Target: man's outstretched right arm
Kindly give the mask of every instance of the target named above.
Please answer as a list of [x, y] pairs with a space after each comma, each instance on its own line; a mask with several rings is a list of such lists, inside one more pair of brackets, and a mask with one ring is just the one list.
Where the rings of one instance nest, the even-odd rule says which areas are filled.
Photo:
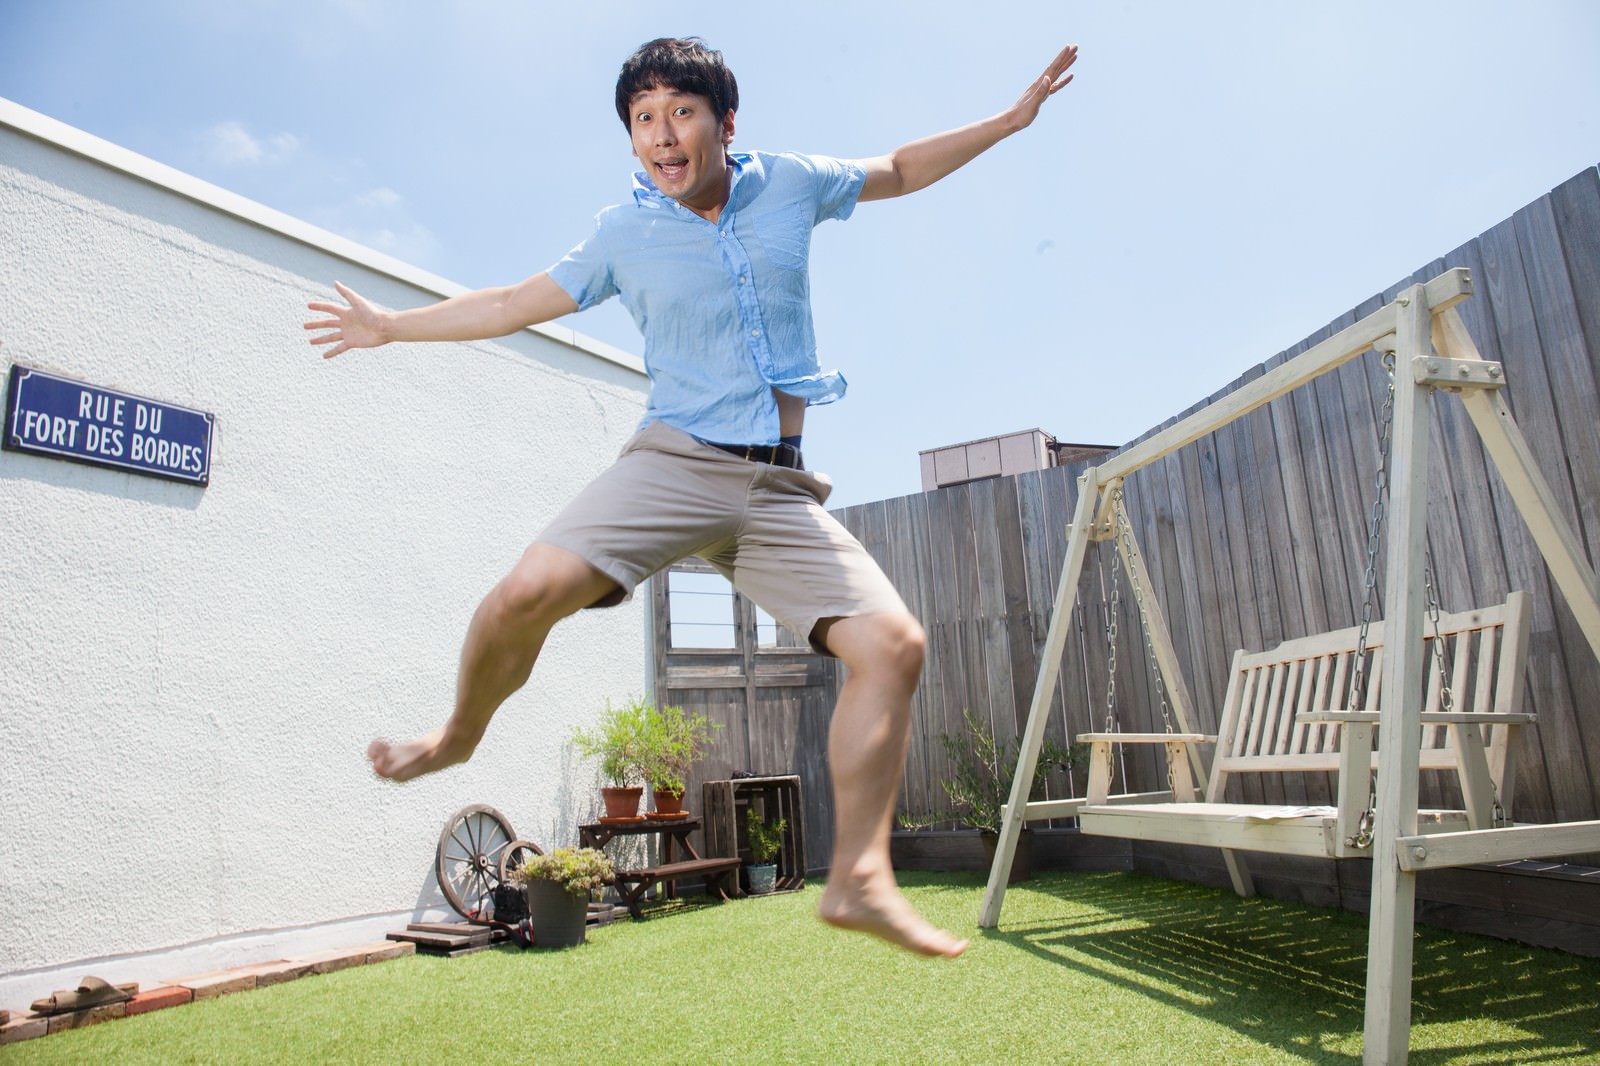
[[399, 312], [380, 312], [354, 291], [335, 281], [335, 288], [346, 303], [310, 302], [307, 308], [333, 317], [305, 322], [305, 329], [332, 331], [310, 338], [311, 345], [335, 345], [323, 355], [329, 359], [351, 349], [376, 347], [394, 341], [460, 341], [505, 336], [532, 325], [578, 311], [578, 304], [545, 272], [513, 285], [474, 291], [427, 306]]

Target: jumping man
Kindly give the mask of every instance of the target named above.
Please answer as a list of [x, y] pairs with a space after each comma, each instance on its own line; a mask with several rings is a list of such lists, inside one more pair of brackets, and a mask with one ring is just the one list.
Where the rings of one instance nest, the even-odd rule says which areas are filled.
[[699, 556], [821, 653], [838, 657], [849, 669], [828, 733], [836, 818], [834, 854], [820, 908], [822, 919], [928, 955], [958, 956], [967, 944], [924, 920], [900, 895], [889, 860], [889, 833], [909, 738], [910, 702], [923, 665], [925, 634], [871, 556], [822, 506], [832, 483], [804, 468], [799, 448], [806, 406], [840, 399], [846, 382], [817, 361], [809, 300], [808, 260], [811, 229], [823, 220], [848, 218], [858, 202], [902, 196], [928, 186], [1033, 122], [1045, 100], [1071, 81], [1077, 46], [1067, 46], [1008, 110], [979, 122], [909, 143], [886, 155], [855, 161], [794, 154], [733, 153], [738, 85], [719, 54], [694, 38], [652, 40], [626, 61], [616, 84], [616, 107], [640, 164], [629, 202], [603, 210], [590, 237], [548, 270], [511, 286], [480, 290], [417, 309], [385, 313], [336, 282], [343, 303], [310, 302], [309, 309], [330, 316], [305, 323], [327, 357], [397, 341], [471, 340], [504, 336], [619, 296], [641, 329], [652, 385], [643, 422], [618, 459], [553, 520], [475, 611], [462, 649], [454, 711], [443, 727], [405, 744], [374, 740], [367, 751], [377, 774], [401, 782], [470, 759], [498, 706], [526, 682], [553, 624], [584, 608], [615, 605], [650, 575], [687, 556]]

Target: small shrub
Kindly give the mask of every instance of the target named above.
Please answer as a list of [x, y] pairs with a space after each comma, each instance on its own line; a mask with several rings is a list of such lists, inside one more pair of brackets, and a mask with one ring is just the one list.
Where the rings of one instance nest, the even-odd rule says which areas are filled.
[[747, 807], [746, 828], [747, 836], [754, 864], [763, 865], [771, 862], [777, 855], [781, 848], [782, 837], [787, 827], [786, 819], [778, 818], [769, 827], [753, 807]]
[[650, 706], [642, 713], [639, 740], [640, 764], [644, 776], [656, 791], [683, 795], [690, 768], [707, 754], [713, 734], [723, 726], [714, 722], [704, 712], [691, 714], [678, 706]]
[[[951, 765], [951, 775], [942, 784], [962, 823], [969, 827], [991, 832], [999, 832], [1002, 809], [1009, 800], [1020, 750], [1020, 737], [1004, 748], [998, 743], [992, 730], [969, 710], [963, 710], [968, 732], [958, 736], [942, 735], [941, 741]], [[1065, 747], [1045, 737], [1027, 798], [1035, 800], [1049, 772], [1058, 767], [1069, 770], [1078, 756], [1074, 749], [1083, 745]]]
[[558, 848], [546, 854], [529, 856], [524, 865], [509, 872], [508, 881], [523, 887], [531, 880], [549, 880], [562, 885], [570, 894], [583, 895], [599, 889], [615, 875], [614, 867], [604, 853], [592, 848]]
[[579, 754], [585, 758], [598, 757], [605, 777], [618, 787], [630, 787], [642, 778], [642, 740], [650, 707], [642, 698], [634, 698], [617, 707], [608, 700], [604, 712], [592, 728], [575, 730], [572, 740]]

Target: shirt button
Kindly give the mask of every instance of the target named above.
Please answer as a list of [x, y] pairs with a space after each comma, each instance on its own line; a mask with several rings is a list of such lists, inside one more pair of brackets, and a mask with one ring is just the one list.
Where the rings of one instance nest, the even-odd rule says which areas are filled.
[[725, 238], [729, 235], [727, 231], [721, 231], [721, 236]]
[[754, 337], [759, 337], [761, 332], [759, 329], [752, 329], [750, 334]]
[[738, 280], [740, 284], [745, 284], [747, 280], [745, 276], [739, 276]]

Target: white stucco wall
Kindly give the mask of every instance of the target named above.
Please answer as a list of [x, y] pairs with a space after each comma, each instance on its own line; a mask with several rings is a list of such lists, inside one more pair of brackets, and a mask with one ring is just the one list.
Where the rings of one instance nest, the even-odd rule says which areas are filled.
[[548, 845], [576, 842], [576, 821], [592, 812], [592, 769], [572, 766], [566, 738], [605, 702], [645, 687], [643, 601], [579, 616], [551, 639], [530, 686], [505, 705], [472, 763], [402, 787], [376, 780], [363, 757], [372, 736], [407, 738], [441, 724], [450, 708], [460, 640], [474, 607], [558, 507], [610, 460], [641, 416], [646, 384], [638, 359], [559, 329], [528, 331], [495, 343], [399, 346], [325, 361], [305, 342], [305, 301], [329, 295], [335, 277], [388, 307], [416, 306], [455, 290], [447, 283], [0, 101], [0, 359], [216, 414], [211, 484], [205, 489], [15, 452], [0, 452], [0, 1006], [15, 1007], [92, 971], [110, 979], [156, 979], [379, 937], [440, 904], [431, 868], [442, 821], [468, 802], [496, 805], [522, 835]]

